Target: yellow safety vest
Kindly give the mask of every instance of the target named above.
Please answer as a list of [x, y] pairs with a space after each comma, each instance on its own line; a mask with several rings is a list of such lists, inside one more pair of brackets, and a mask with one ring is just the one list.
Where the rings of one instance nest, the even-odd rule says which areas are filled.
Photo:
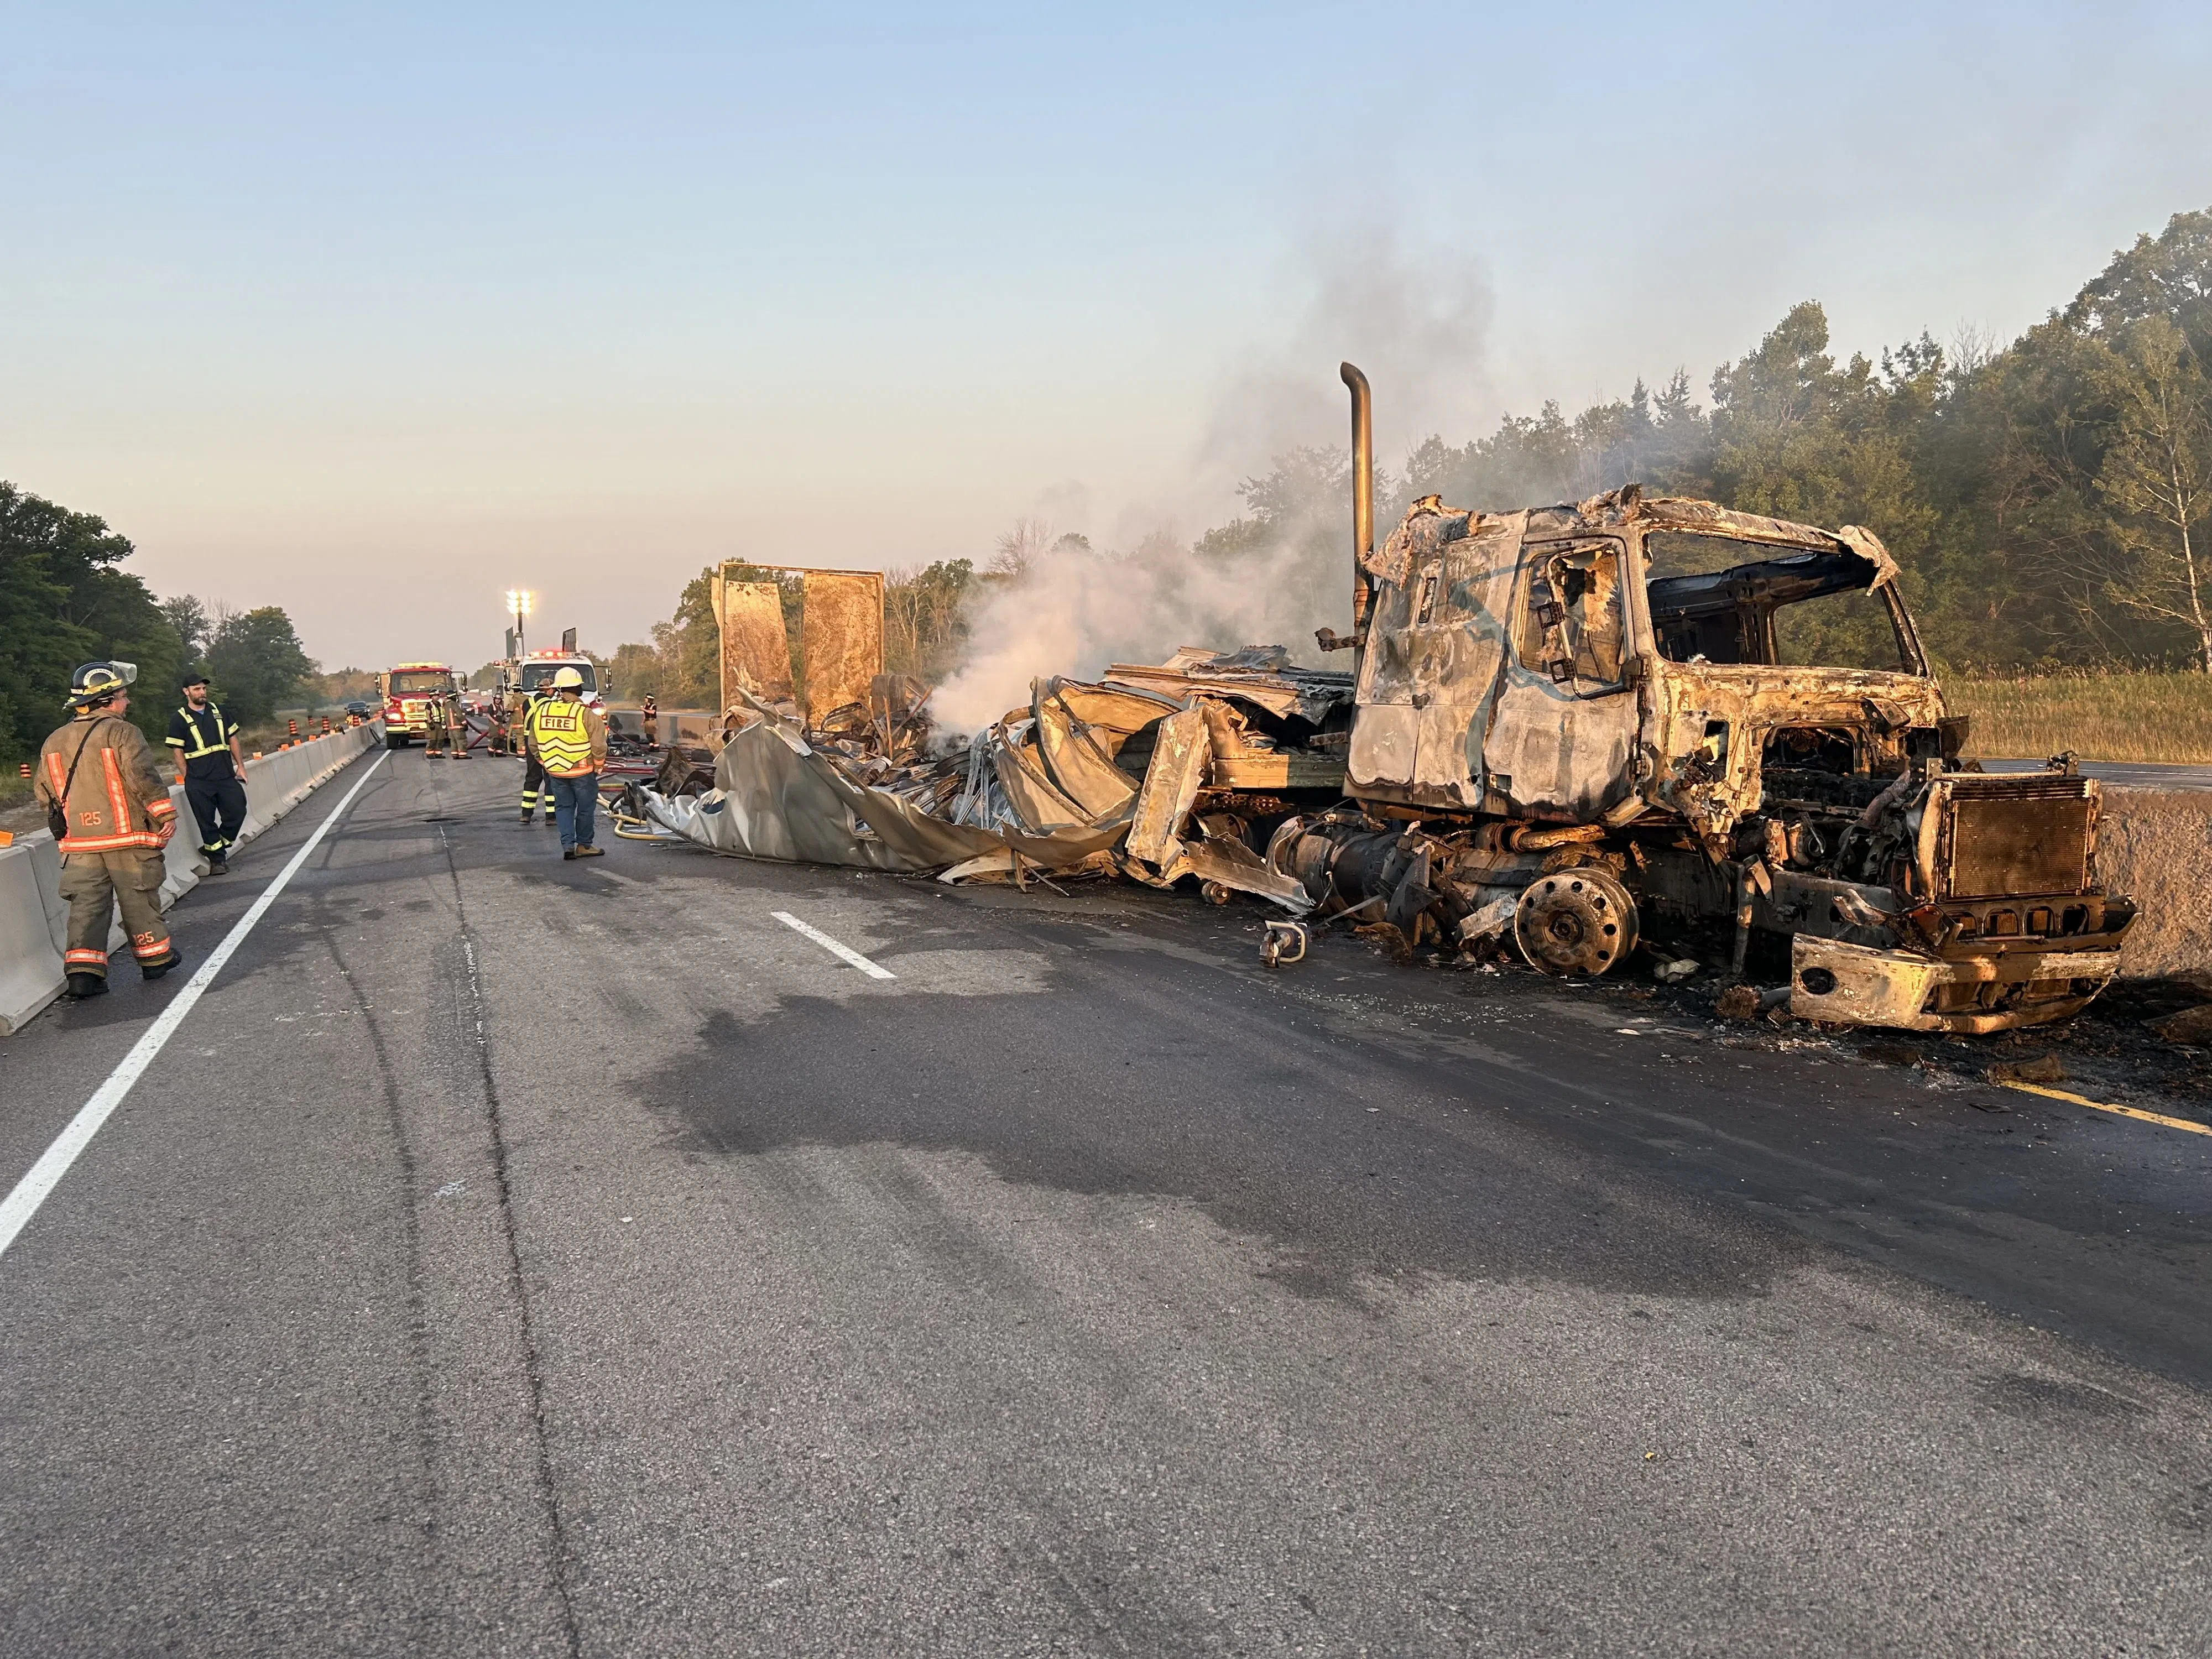
[[546, 774], [559, 776], [573, 776], [588, 774], [592, 769], [592, 747], [586, 707], [580, 700], [573, 702], [556, 696], [541, 698], [530, 710], [526, 729]]

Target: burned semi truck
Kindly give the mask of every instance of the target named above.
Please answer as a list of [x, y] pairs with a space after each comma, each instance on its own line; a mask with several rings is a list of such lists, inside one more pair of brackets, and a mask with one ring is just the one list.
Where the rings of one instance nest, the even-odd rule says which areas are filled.
[[1731, 931], [1737, 970], [1759, 933], [1788, 938], [1790, 1012], [1809, 1019], [1972, 1033], [2045, 1022], [2077, 1012], [2112, 979], [2134, 909], [2095, 881], [2100, 787], [2064, 764], [2038, 774], [1990, 775], [1960, 761], [1966, 721], [1948, 714], [1882, 542], [1856, 526], [1831, 531], [1624, 487], [1574, 504], [1494, 513], [1418, 500], [1378, 549], [1373, 537], [1370, 390], [1348, 363], [1355, 453], [1352, 633], [1320, 632], [1322, 647], [1354, 653], [1345, 803], [1276, 827], [1267, 862], [1298, 880], [1323, 912], [1366, 907], [1418, 942], [1462, 944], [1510, 932], [1532, 964], [1560, 975], [1601, 975], [1622, 964], [1647, 930], [1701, 927]]

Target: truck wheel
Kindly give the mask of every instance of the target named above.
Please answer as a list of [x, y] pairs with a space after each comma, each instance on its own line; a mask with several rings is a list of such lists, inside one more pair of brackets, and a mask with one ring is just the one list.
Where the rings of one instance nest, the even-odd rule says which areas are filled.
[[1608, 971], [1634, 950], [1640, 919], [1633, 899], [1619, 880], [1601, 866], [1583, 865], [1543, 876], [1524, 890], [1515, 911], [1513, 932], [1525, 957], [1540, 971], [1561, 976], [1595, 976]]

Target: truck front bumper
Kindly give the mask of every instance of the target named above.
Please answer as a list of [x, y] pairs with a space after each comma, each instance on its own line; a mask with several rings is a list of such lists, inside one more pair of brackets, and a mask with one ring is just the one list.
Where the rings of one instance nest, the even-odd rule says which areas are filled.
[[1860, 945], [1800, 934], [1793, 939], [1790, 1010], [1796, 1017], [1826, 1023], [1970, 1034], [1990, 1033], [2065, 1018], [2086, 1006], [2115, 975], [2119, 964], [2118, 937], [2108, 934], [2099, 949], [2045, 950], [1944, 957]]

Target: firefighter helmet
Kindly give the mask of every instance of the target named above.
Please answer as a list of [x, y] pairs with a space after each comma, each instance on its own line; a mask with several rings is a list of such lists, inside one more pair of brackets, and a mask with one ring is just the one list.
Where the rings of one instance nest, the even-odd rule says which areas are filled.
[[583, 680], [580, 672], [574, 666], [563, 666], [556, 672], [551, 682], [556, 690], [581, 690]]
[[135, 664], [113, 660], [99, 660], [80, 665], [73, 672], [65, 707], [73, 710], [102, 705], [134, 683], [138, 672]]

